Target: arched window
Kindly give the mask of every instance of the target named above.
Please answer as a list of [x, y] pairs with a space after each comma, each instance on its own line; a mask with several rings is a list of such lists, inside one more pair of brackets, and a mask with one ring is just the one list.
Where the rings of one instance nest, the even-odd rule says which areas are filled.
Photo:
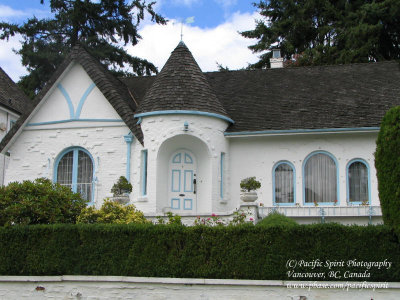
[[93, 195], [93, 162], [89, 153], [85, 149], [76, 147], [77, 148], [70, 148], [62, 152], [57, 160], [55, 165], [56, 169], [55, 176], [55, 181], [62, 185], [70, 187], [72, 191], [80, 193], [84, 199], [92, 203]]
[[294, 186], [295, 178], [295, 174], [293, 165], [288, 162], [280, 162], [275, 165], [273, 172], [273, 180], [274, 204], [281, 204], [286, 205], [295, 203], [295, 184]]
[[318, 203], [333, 204], [338, 202], [337, 193], [338, 195], [337, 170], [337, 166], [333, 156], [324, 152], [316, 152], [309, 155], [306, 159], [304, 163], [304, 200], [306, 204]]
[[347, 193], [349, 203], [369, 203], [369, 174], [367, 165], [364, 161], [357, 159], [358, 160], [353, 160], [349, 162], [347, 169], [347, 182], [348, 190], [347, 188], [348, 193]]

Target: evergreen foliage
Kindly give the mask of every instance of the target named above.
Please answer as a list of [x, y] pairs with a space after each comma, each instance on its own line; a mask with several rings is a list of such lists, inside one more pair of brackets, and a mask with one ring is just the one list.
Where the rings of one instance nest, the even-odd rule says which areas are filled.
[[101, 208], [97, 209], [93, 206], [87, 207], [83, 209], [77, 219], [77, 223], [114, 223], [119, 224], [142, 223], [151, 223], [144, 216], [142, 212], [136, 209], [135, 205], [123, 205], [119, 203], [113, 201], [109, 199], [105, 199]]
[[39, 178], [32, 182], [28, 180], [21, 182], [13, 182], [5, 186], [0, 187], [0, 226], [9, 226], [19, 224], [27, 225], [34, 224], [74, 223], [81, 211], [86, 205], [86, 201], [82, 199], [80, 193], [73, 193], [69, 187], [62, 186], [47, 179], [43, 178]]
[[269, 67], [269, 59], [273, 53], [264, 51], [273, 48], [281, 49], [282, 56], [292, 65], [317, 65], [354, 63], [387, 60], [400, 58], [400, 0], [358, 0], [354, 1], [338, 0], [274, 0], [268, 1], [262, 0], [255, 4], [263, 18], [256, 21], [256, 27], [252, 30], [241, 32], [244, 37], [258, 39], [257, 43], [249, 47], [254, 53], [262, 53], [258, 62], [249, 66], [251, 68], [262, 68]]
[[132, 186], [130, 182], [128, 181], [126, 177], [122, 176], [120, 176], [120, 177], [116, 183], [113, 186], [111, 190], [111, 191], [115, 197], [116, 196], [122, 195], [125, 193], [131, 193], [132, 191]]
[[384, 117], [381, 125], [376, 144], [377, 144], [375, 155], [375, 164], [377, 175], [379, 196], [384, 223], [394, 229], [400, 234], [400, 106], [398, 106], [389, 110]]
[[278, 212], [273, 212], [268, 215], [268, 216], [264, 218], [255, 225], [260, 226], [297, 226], [298, 224], [297, 222], [290, 218]]
[[[330, 271], [338, 271], [342, 281], [355, 281], [396, 282], [400, 280], [400, 251], [399, 242], [387, 226], [346, 226], [335, 224], [319, 224], [308, 226], [303, 225], [288, 227], [277, 226], [269, 227], [246, 225], [225, 227], [153, 225], [149, 224], [67, 224], [57, 225], [15, 226], [0, 229], [0, 275], [86, 275], [137, 276], [191, 278], [250, 279], [269, 280], [288, 280], [288, 271], [295, 270], [296, 273], [326, 273], [322, 281], [335, 280], [328, 276]], [[365, 266], [346, 265], [349, 261], [362, 262], [382, 262], [386, 260], [392, 263], [391, 268], [383, 267], [373, 267], [369, 269]], [[317, 259], [322, 262], [322, 266], [311, 267], [298, 265], [294, 268], [288, 267], [287, 260], [292, 260], [309, 262]], [[371, 275], [367, 278], [354, 277], [348, 278], [344, 277], [346, 271], [353, 273], [362, 273], [366, 271]], [[344, 261], [345, 267], [327, 267], [325, 261]], [[311, 280], [308, 278], [291, 278], [291, 280]]]
[[[54, 15], [54, 18], [44, 19], [31, 18], [21, 25], [0, 22], [0, 39], [6, 39], [17, 34], [22, 35], [22, 48], [16, 52], [22, 56], [22, 63], [27, 69], [29, 74], [23, 77], [19, 83], [21, 88], [32, 97], [37, 94], [64, 59], [72, 47], [78, 43], [82, 44], [88, 51], [92, 55], [108, 68], [119, 75], [127, 74], [148, 75], [157, 72], [156, 66], [146, 60], [132, 56], [121, 46], [121, 42], [125, 45], [136, 45], [140, 38], [138, 31], [138, 25], [143, 20], [146, 13], [150, 14], [152, 21], [161, 24], [165, 24], [166, 20], [152, 10], [155, 2], [148, 3], [144, 0], [102, 0], [98, 1], [78, 0], [49, 0], [51, 11]], [[41, 0], [42, 5], [45, 0]]]

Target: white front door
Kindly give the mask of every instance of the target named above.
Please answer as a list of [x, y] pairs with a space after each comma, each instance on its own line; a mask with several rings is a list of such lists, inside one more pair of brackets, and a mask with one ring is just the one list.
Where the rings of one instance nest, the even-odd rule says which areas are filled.
[[169, 177], [169, 195], [171, 211], [176, 213], [181, 212], [196, 212], [196, 192], [197, 188], [196, 179], [196, 163], [194, 155], [190, 152], [186, 150], [179, 150], [173, 154], [170, 160]]

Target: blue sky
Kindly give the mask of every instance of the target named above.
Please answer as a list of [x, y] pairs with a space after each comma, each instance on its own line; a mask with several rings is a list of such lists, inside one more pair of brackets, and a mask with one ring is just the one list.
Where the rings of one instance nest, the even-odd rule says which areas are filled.
[[[257, 61], [257, 55], [251, 53], [247, 46], [254, 44], [254, 40], [245, 39], [239, 35], [238, 31], [251, 30], [255, 25], [255, 19], [261, 19], [252, 3], [255, 0], [158, 0], [154, 10], [171, 21], [165, 26], [157, 25], [147, 20], [142, 23], [139, 30], [142, 40], [135, 47], [127, 45], [126, 49], [130, 54], [151, 60], [160, 70], [171, 52], [180, 40], [181, 21], [190, 18], [194, 19], [193, 23], [183, 25], [183, 39], [193, 54], [203, 71], [213, 71], [217, 69], [217, 62], [232, 69], [236, 69], [247, 66], [247, 64]], [[0, 21], [20, 23], [34, 15], [39, 18], [51, 16], [46, 0], [45, 5], [41, 5], [39, 0], [0, 0]], [[26, 72], [20, 62], [20, 57], [13, 54], [12, 49], [18, 49], [20, 39], [16, 37], [8, 42], [0, 41], [0, 66], [16, 81]]]

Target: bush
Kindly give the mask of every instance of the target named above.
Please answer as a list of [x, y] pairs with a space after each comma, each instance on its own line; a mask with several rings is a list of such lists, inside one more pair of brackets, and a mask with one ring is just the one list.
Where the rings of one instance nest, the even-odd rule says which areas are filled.
[[113, 186], [111, 190], [111, 191], [115, 197], [116, 196], [122, 195], [125, 193], [131, 193], [132, 191], [132, 186], [130, 182], [128, 181], [126, 177], [122, 176], [120, 176], [120, 177], [116, 183]]
[[298, 224], [297, 222], [290, 218], [278, 212], [272, 212], [266, 217], [257, 223], [257, 226], [266, 226], [264, 227], [271, 226], [297, 226]]
[[134, 205], [128, 205], [126, 206], [115, 202], [109, 199], [105, 199], [103, 204], [101, 208], [97, 209], [92, 206], [84, 208], [79, 216], [78, 215], [77, 223], [114, 223], [118, 224], [141, 223], [150, 223], [144, 216], [142, 212], [136, 209]]
[[248, 191], [248, 192], [257, 190], [258, 189], [261, 187], [261, 183], [255, 179], [257, 178], [255, 177], [249, 177], [244, 179], [243, 179], [240, 184], [242, 191]]
[[[399, 242], [387, 226], [346, 226], [335, 224], [300, 225], [288, 227], [278, 226], [268, 227], [247, 225], [222, 227], [193, 226], [195, 227], [142, 224], [63, 224], [57, 225], [15, 226], [0, 228], [0, 275], [89, 275], [203, 278], [275, 280], [339, 280], [329, 276], [330, 272], [338, 272], [343, 281], [364, 281], [398, 282], [400, 278], [400, 251]], [[288, 270], [300, 273], [325, 273], [325, 278], [288, 278]], [[365, 262], [391, 262], [391, 268], [373, 266], [369, 268], [364, 264], [347, 266], [348, 261]], [[314, 268], [306, 265], [291, 266], [287, 264], [289, 260], [311, 262], [318, 258], [323, 264]], [[344, 278], [346, 270], [352, 273], [369, 273], [370, 277], [366, 278], [354, 277]], [[345, 267], [328, 267], [326, 261], [344, 261]]]
[[80, 194], [72, 192], [70, 188], [54, 183], [47, 179], [43, 178], [39, 178], [34, 181], [13, 182], [6, 186], [0, 187], [0, 225], [5, 226], [17, 224], [25, 224], [23, 225], [38, 224], [71, 223], [75, 223], [77, 217], [86, 205], [86, 201], [81, 198]]
[[389, 110], [384, 117], [381, 125], [376, 144], [377, 144], [375, 155], [375, 165], [377, 173], [379, 197], [380, 201], [384, 223], [392, 228], [400, 229], [400, 107], [396, 107]]

